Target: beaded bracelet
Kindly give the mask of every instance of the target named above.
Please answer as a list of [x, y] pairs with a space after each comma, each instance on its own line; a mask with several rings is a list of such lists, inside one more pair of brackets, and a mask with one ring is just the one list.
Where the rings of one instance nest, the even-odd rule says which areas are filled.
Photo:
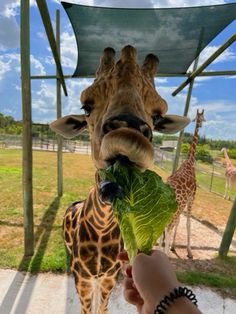
[[186, 287], [177, 287], [179, 288], [175, 288], [169, 295], [170, 296], [165, 296], [162, 300], [157, 306], [154, 312], [154, 314], [164, 314], [167, 309], [169, 305], [175, 301], [175, 299], [182, 297], [187, 297], [196, 307], [197, 305], [197, 300], [195, 295], [191, 290]]

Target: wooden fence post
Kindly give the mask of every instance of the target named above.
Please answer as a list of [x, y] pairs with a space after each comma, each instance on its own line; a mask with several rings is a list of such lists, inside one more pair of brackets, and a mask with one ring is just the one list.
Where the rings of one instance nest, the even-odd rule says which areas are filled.
[[33, 197], [32, 162], [32, 130], [31, 107], [31, 92], [30, 69], [30, 13], [29, 0], [21, 0], [20, 32], [21, 71], [22, 100], [23, 133], [23, 139], [22, 143], [23, 149], [23, 185], [22, 183], [23, 191], [24, 224], [24, 252], [25, 256], [32, 256], [34, 253], [34, 233], [33, 210]]

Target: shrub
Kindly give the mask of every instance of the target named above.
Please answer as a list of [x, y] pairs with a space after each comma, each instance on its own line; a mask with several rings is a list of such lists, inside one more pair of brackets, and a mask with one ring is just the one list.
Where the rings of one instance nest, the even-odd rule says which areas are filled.
[[203, 145], [203, 146], [198, 145], [196, 151], [196, 160], [200, 160], [204, 162], [212, 164], [213, 162], [213, 158], [210, 153], [208, 149], [207, 150], [207, 145]]
[[236, 149], [232, 149], [228, 151], [228, 154], [230, 158], [235, 159], [236, 159]]
[[186, 154], [188, 153], [190, 145], [187, 143], [183, 143], [181, 146], [181, 153]]

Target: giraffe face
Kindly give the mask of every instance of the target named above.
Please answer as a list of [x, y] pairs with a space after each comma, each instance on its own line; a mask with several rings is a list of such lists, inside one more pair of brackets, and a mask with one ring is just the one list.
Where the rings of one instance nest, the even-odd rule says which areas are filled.
[[151, 143], [153, 130], [163, 131], [165, 133], [171, 133], [176, 132], [183, 128], [190, 121], [186, 118], [174, 116], [165, 116], [167, 109], [167, 104], [155, 90], [154, 79], [159, 61], [157, 57], [153, 55], [147, 56], [142, 67], [137, 64], [137, 53], [134, 47], [130, 46], [126, 46], [122, 49], [120, 59], [115, 63], [115, 51], [111, 48], [106, 48], [100, 62], [100, 66], [97, 71], [95, 80], [92, 85], [83, 91], [80, 98], [85, 115], [79, 116], [74, 115], [65, 117], [52, 123], [51, 127], [57, 132], [70, 137], [74, 135], [83, 128], [88, 127], [91, 139], [92, 155], [95, 164], [97, 168], [105, 168], [121, 156], [125, 156], [130, 161], [141, 169], [145, 169], [152, 164], [154, 153], [153, 147]]

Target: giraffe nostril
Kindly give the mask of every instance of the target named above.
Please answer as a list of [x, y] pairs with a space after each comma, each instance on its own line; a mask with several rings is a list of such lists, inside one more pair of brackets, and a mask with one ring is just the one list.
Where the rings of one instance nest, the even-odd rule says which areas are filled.
[[151, 141], [152, 139], [152, 132], [150, 128], [147, 124], [143, 124], [145, 125], [141, 125], [140, 128], [141, 133], [147, 138]]
[[127, 127], [128, 125], [129, 124], [125, 121], [115, 120], [108, 120], [103, 126], [103, 130], [104, 134], [106, 134], [111, 131], [114, 130], [118, 129], [122, 127]]

